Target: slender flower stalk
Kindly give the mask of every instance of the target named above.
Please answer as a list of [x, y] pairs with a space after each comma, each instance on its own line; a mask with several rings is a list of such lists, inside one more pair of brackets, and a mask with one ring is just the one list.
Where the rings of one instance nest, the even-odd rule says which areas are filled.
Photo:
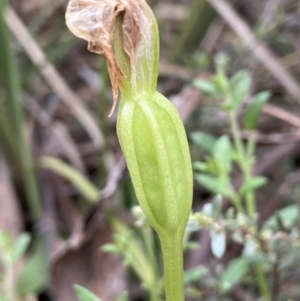
[[191, 208], [193, 184], [191, 161], [186, 135], [182, 122], [176, 109], [168, 100], [156, 91], [158, 72], [159, 50], [159, 35], [156, 20], [151, 10], [144, 0], [70, 0], [68, 7], [66, 17], [68, 27], [76, 35], [88, 41], [88, 50], [103, 55], [106, 59], [111, 80], [114, 100], [110, 116], [116, 107], [119, 90], [121, 95], [118, 113], [117, 130], [119, 141], [126, 160], [138, 200], [149, 221], [160, 237], [164, 261], [166, 301], [184, 301], [183, 278], [183, 261], [182, 248], [184, 232]]

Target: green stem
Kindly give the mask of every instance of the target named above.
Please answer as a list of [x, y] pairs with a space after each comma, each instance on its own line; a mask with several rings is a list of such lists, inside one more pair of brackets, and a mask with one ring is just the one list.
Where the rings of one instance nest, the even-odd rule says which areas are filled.
[[244, 209], [242, 205], [242, 203], [240, 199], [239, 195], [238, 195], [234, 193], [233, 193], [231, 197], [230, 197], [235, 208], [236, 208], [237, 212], [242, 213], [244, 213]]
[[0, 76], [2, 75], [4, 85], [6, 89], [8, 101], [7, 102], [8, 112], [11, 119], [11, 129], [16, 146], [15, 154], [18, 158], [12, 164], [17, 162], [21, 176], [29, 207], [33, 220], [37, 221], [41, 216], [42, 211], [39, 196], [33, 163], [29, 148], [25, 136], [25, 128], [23, 110], [20, 99], [21, 97], [19, 79], [16, 65], [10, 45], [10, 41], [7, 27], [4, 19], [4, 15], [6, 7], [6, 0], [0, 0], [0, 42], [1, 46], [0, 59]]
[[[244, 177], [244, 181], [246, 182], [250, 180], [252, 176], [252, 168], [251, 157], [247, 154], [243, 144], [239, 126], [237, 120], [236, 112], [234, 111], [233, 111], [229, 113], [229, 117], [231, 125], [235, 147], [237, 151], [238, 157], [238, 161]], [[256, 210], [255, 198], [254, 197], [253, 191], [247, 192], [245, 197], [246, 201], [247, 212], [249, 216], [253, 216], [255, 214]], [[253, 140], [249, 146], [249, 151], [253, 150], [254, 146], [254, 142]]]
[[15, 140], [13, 139], [14, 137], [13, 132], [14, 134], [14, 132], [10, 125], [9, 119], [7, 118], [7, 114], [5, 111], [4, 107], [1, 103], [0, 106], [0, 134], [1, 148], [2, 146], [7, 157], [10, 162], [17, 161], [18, 157], [16, 154], [16, 148], [17, 150], [16, 144], [17, 144]]
[[255, 141], [256, 136], [254, 131], [251, 131], [250, 133], [250, 137], [248, 141], [247, 148], [247, 154], [248, 158], [252, 158], [254, 154], [256, 148]]
[[3, 265], [4, 285], [4, 296], [10, 300], [14, 300], [14, 280], [13, 263], [10, 256], [7, 254], [6, 253], [3, 257]]
[[[245, 160], [247, 164], [245, 164], [245, 179], [246, 181], [252, 178], [253, 161], [252, 156], [253, 156], [255, 149], [255, 135], [253, 131], [250, 136], [247, 147], [247, 152], [246, 156], [247, 160]], [[246, 194], [246, 199], [247, 211], [249, 216], [253, 216], [256, 212], [256, 206], [255, 199], [253, 191], [250, 191], [250, 192]]]
[[160, 236], [161, 246], [163, 255], [164, 263], [164, 279], [165, 289], [166, 301], [184, 301], [184, 296], [183, 273], [183, 242], [182, 235], [174, 234], [173, 236], [167, 233]]
[[[230, 113], [229, 111], [229, 118], [231, 126], [231, 130], [232, 130], [234, 144], [237, 151], [238, 159], [241, 169], [244, 175], [245, 175], [245, 164], [244, 160], [246, 160], [245, 151], [242, 143], [242, 139], [240, 134], [240, 130], [237, 122], [236, 113], [235, 111], [231, 111]], [[244, 212], [242, 205], [240, 200], [238, 200], [240, 210], [237, 211], [241, 212]]]
[[[229, 115], [233, 136], [236, 149], [237, 149], [239, 162], [245, 181], [251, 180], [252, 174], [252, 169], [253, 165], [252, 158], [255, 148], [255, 137], [253, 133], [251, 136], [247, 148], [247, 153], [242, 143], [242, 139], [240, 133], [240, 128], [239, 128], [236, 116], [236, 112], [229, 112]], [[257, 277], [258, 285], [261, 293], [264, 297], [264, 301], [271, 301], [271, 296], [267, 281], [266, 276], [261, 266], [256, 263], [254, 267]], [[256, 213], [256, 208], [255, 199], [253, 191], [249, 191], [245, 196], [246, 200], [247, 212], [250, 217]], [[254, 230], [257, 231], [257, 228]]]
[[238, 158], [242, 171], [244, 174], [245, 166], [245, 162], [244, 162], [246, 155], [245, 157], [245, 152], [244, 147], [242, 143], [242, 139], [241, 136], [240, 131], [237, 120], [236, 113], [235, 111], [231, 111], [230, 113], [229, 111], [229, 117], [231, 125], [232, 135], [233, 133], [233, 138], [236, 150], [237, 150]]
[[255, 266], [254, 266], [257, 277], [258, 283], [260, 290], [260, 291], [264, 298], [264, 301], [270, 301], [272, 300], [270, 290], [268, 284], [266, 280], [265, 274], [262, 267], [261, 268], [260, 264], [256, 263]]
[[[128, 245], [128, 248], [125, 255], [128, 255], [132, 260], [130, 262], [132, 268], [141, 280], [145, 287], [150, 291], [150, 290], [155, 282], [155, 278], [151, 264], [145, 254], [137, 240], [132, 236]], [[110, 220], [113, 228], [115, 232], [124, 237], [129, 233], [129, 229], [126, 225], [122, 223], [122, 221], [117, 218], [113, 216], [109, 215]]]

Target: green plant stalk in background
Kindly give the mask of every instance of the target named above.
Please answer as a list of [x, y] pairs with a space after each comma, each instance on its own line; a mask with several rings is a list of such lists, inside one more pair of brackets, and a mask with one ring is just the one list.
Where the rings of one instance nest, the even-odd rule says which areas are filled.
[[85, 39], [89, 42], [88, 49], [93, 52], [104, 55], [107, 61], [113, 89], [114, 102], [111, 114], [115, 108], [119, 91], [121, 96], [117, 122], [117, 132], [120, 144], [125, 157], [137, 197], [142, 208], [150, 223], [159, 235], [164, 259], [165, 291], [167, 301], [184, 301], [183, 276], [183, 238], [192, 203], [193, 180], [190, 154], [184, 126], [176, 109], [168, 100], [156, 91], [158, 72], [159, 50], [159, 34], [155, 18], [151, 10], [144, 0], [138, 0], [116, 1], [104, 0], [94, 3], [84, 0], [70, 0], [68, 7], [66, 17], [68, 27], [77, 36]]
[[[24, 190], [28, 204], [29, 210], [34, 221], [38, 221], [42, 212], [34, 167], [28, 144], [25, 137], [25, 123], [21, 99], [19, 79], [17, 69], [10, 42], [8, 30], [4, 19], [4, 15], [6, 7], [6, 0], [0, 0], [0, 43], [1, 47], [0, 56], [0, 82], [3, 81], [3, 85], [6, 91], [7, 99], [7, 115], [11, 118], [9, 122], [4, 121], [0, 123], [1, 128], [0, 131], [4, 136], [3, 143], [7, 145], [7, 149], [12, 152], [8, 154], [9, 159], [13, 159], [12, 165], [15, 165], [15, 171], [22, 181], [22, 186]], [[3, 109], [4, 105], [2, 103], [0, 111], [0, 118], [3, 114], [3, 120], [7, 120]]]
[[[238, 158], [245, 182], [249, 181], [251, 179], [253, 166], [252, 157], [254, 153], [255, 146], [254, 137], [253, 132], [248, 142], [247, 149], [249, 151], [246, 151], [242, 142], [241, 131], [238, 125], [237, 119], [235, 110], [229, 113], [229, 118], [233, 135], [233, 138], [237, 152]], [[271, 296], [267, 281], [266, 276], [260, 264], [256, 263], [255, 262], [254, 267], [257, 277], [258, 284], [261, 292], [264, 297], [264, 300], [271, 301]], [[247, 214], [251, 217], [255, 216], [256, 211], [256, 207], [255, 198], [253, 190], [248, 191], [245, 196], [247, 210]]]
[[[251, 152], [246, 153], [244, 146], [242, 142], [241, 133], [237, 120], [237, 112], [232, 110], [229, 114], [229, 119], [234, 141], [235, 147], [237, 151], [238, 160], [244, 177], [244, 181], [246, 182], [250, 180], [252, 171], [253, 165], [251, 161], [251, 158], [253, 154], [253, 146]], [[246, 200], [247, 214], [252, 217], [253, 217], [256, 211], [256, 207], [255, 200], [252, 190], [246, 193]], [[251, 145], [254, 145], [252, 140]], [[248, 144], [250, 145], [250, 139]]]
[[[254, 135], [253, 131], [245, 149], [241, 135], [241, 130], [238, 124], [237, 115], [237, 107], [233, 107], [228, 110], [229, 121], [233, 137], [234, 144], [236, 149], [238, 162], [244, 178], [244, 182], [248, 182], [252, 178], [253, 166], [253, 158], [255, 147], [255, 142]], [[271, 297], [267, 282], [266, 276], [260, 264], [256, 263], [255, 262], [254, 267], [257, 277], [258, 285], [263, 296], [265, 301], [271, 301]], [[256, 211], [256, 205], [255, 198], [253, 190], [249, 190], [245, 196], [246, 207], [246, 211], [249, 217], [255, 217]], [[232, 99], [228, 99], [229, 104], [235, 101]], [[257, 228], [255, 225], [255, 230], [257, 233]]]
[[[220, 56], [217, 62], [217, 73], [211, 82], [201, 82], [200, 86], [210, 94], [225, 100], [222, 106], [227, 112], [234, 143], [237, 162], [242, 174], [244, 184], [248, 184], [254, 179], [253, 174], [255, 143], [255, 134], [254, 130], [257, 120], [258, 113], [262, 106], [269, 96], [269, 93], [265, 92], [260, 93], [255, 96], [252, 102], [252, 108], [249, 107], [245, 115], [247, 116], [245, 124], [246, 129], [250, 131], [250, 137], [246, 145], [244, 145], [241, 134], [241, 129], [238, 122], [238, 111], [240, 106], [246, 95], [249, 91], [251, 82], [250, 75], [242, 71], [238, 73], [229, 80], [226, 75], [224, 62]], [[250, 218], [254, 219], [257, 212], [256, 207], [256, 202], [254, 193], [254, 189], [248, 189], [243, 196], [240, 192], [232, 192], [230, 198], [239, 213], [247, 214]], [[271, 296], [265, 272], [259, 263], [254, 263], [254, 269], [257, 276], [257, 282], [262, 295], [266, 301], [271, 301]], [[255, 223], [253, 229], [255, 235], [258, 235], [258, 229]], [[243, 197], [245, 199], [246, 209], [245, 211], [242, 201]]]
[[[116, 233], [115, 240], [118, 235], [122, 240], [126, 237], [127, 242], [125, 247], [126, 251], [124, 251], [124, 245], [120, 253], [125, 255], [125, 261], [129, 260], [129, 265], [138, 276], [141, 280], [143, 285], [149, 293], [149, 297], [150, 301], [156, 301], [160, 300], [159, 295], [161, 291], [161, 285], [159, 281], [156, 269], [157, 269], [157, 263], [152, 261], [146, 256], [142, 246], [137, 240], [137, 238], [130, 235], [128, 238], [128, 234], [130, 234], [130, 229], [123, 223], [118, 219], [112, 216], [111, 215], [111, 220], [114, 231]], [[101, 248], [105, 251], [110, 251], [107, 248], [107, 244]], [[151, 236], [152, 235], [148, 234], [148, 239], [151, 240]], [[151, 254], [151, 250], [147, 255]]]
[[10, 256], [7, 254], [1, 254], [0, 252], [0, 254], [2, 258], [3, 271], [2, 272], [4, 276], [3, 289], [3, 295], [6, 296], [7, 300], [14, 300], [15, 296], [14, 289], [14, 276], [13, 263]]
[[[196, 175], [196, 179], [214, 193], [219, 193], [230, 199], [241, 217], [245, 216], [249, 223], [249, 230], [253, 236], [258, 237], [261, 235], [260, 230], [257, 225], [257, 210], [256, 205], [255, 190], [262, 186], [266, 183], [266, 179], [262, 177], [256, 177], [252, 174], [255, 161], [255, 128], [261, 111], [263, 106], [270, 96], [270, 93], [266, 91], [256, 94], [246, 109], [243, 118], [244, 128], [248, 131], [249, 135], [248, 142], [244, 143], [241, 135], [242, 131], [238, 119], [239, 114], [243, 101], [250, 92], [251, 84], [251, 76], [247, 71], [241, 70], [228, 79], [226, 73], [226, 68], [229, 62], [225, 56], [221, 54], [215, 58], [217, 71], [216, 75], [212, 77], [211, 81], [199, 80], [195, 80], [195, 85], [206, 93], [223, 101], [221, 107], [227, 113], [231, 131], [234, 149], [228, 139], [220, 138], [215, 142], [214, 150], [211, 157], [203, 164], [197, 165], [200, 170], [213, 174], [213, 176], [204, 174]], [[265, 301], [271, 301], [271, 294], [268, 282], [267, 276], [260, 262], [254, 261], [254, 270], [256, 274], [256, 280], [260, 291]], [[237, 191], [230, 182], [231, 163], [234, 159], [240, 169], [243, 179], [242, 184]], [[225, 186], [218, 185], [225, 176]], [[245, 210], [243, 201], [245, 201]]]

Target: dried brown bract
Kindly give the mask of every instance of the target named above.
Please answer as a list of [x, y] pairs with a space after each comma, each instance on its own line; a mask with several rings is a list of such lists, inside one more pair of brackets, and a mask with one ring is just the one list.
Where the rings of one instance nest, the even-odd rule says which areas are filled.
[[124, 73], [121, 69], [119, 62], [114, 49], [114, 39], [116, 20], [118, 16], [122, 14], [122, 37], [123, 43], [122, 48], [129, 58], [131, 71], [130, 78], [133, 88], [137, 86], [137, 76], [142, 76], [144, 81], [148, 79], [145, 72], [138, 72], [137, 67], [139, 59], [144, 55], [146, 59], [152, 56], [150, 44], [155, 40], [151, 32], [156, 25], [152, 14], [144, 0], [70, 0], [67, 10], [66, 17], [66, 23], [72, 33], [79, 37], [88, 41], [88, 50], [103, 55], [107, 60], [109, 72], [112, 84], [113, 96], [113, 106], [110, 115], [112, 114], [116, 106], [119, 92], [123, 85]]

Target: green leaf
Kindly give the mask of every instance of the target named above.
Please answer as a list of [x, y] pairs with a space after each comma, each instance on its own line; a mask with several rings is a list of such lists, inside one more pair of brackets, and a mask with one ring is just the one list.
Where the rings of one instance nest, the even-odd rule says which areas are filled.
[[218, 88], [213, 82], [199, 79], [195, 79], [193, 83], [195, 87], [199, 88], [201, 90], [205, 93], [211, 96], [212, 96], [216, 97], [221, 96], [220, 92]]
[[267, 179], [265, 177], [259, 176], [258, 177], [254, 177], [250, 179], [241, 186], [239, 190], [239, 194], [242, 195], [242, 196], [251, 191], [254, 191], [259, 188], [263, 186], [267, 183]]
[[128, 301], [129, 300], [128, 293], [127, 292], [123, 292], [122, 296], [119, 298], [114, 301]]
[[279, 218], [281, 223], [284, 227], [289, 229], [290, 228], [295, 224], [300, 214], [299, 206], [295, 205], [290, 205], [278, 211], [271, 217], [267, 220], [264, 226], [275, 227], [278, 225], [278, 218]]
[[252, 238], [253, 239], [247, 239], [244, 243], [243, 255], [253, 260], [253, 257], [254, 259], [257, 252], [257, 243], [256, 239]]
[[238, 72], [230, 79], [230, 84], [233, 101], [233, 104], [235, 108], [239, 106], [243, 101], [249, 92], [251, 85], [251, 77], [249, 73], [245, 70], [242, 70]]
[[190, 136], [195, 145], [208, 152], [212, 153], [217, 139], [213, 136], [209, 134], [202, 132], [195, 132], [190, 135]]
[[91, 292], [85, 288], [81, 286], [77, 285], [74, 286], [76, 292], [77, 298], [78, 296], [79, 301], [101, 301], [101, 299], [99, 298]]
[[203, 214], [209, 217], [213, 217], [213, 206], [211, 202], [204, 204], [201, 211], [202, 211]]
[[224, 230], [218, 231], [211, 229], [210, 233], [211, 237], [211, 250], [213, 254], [216, 258], [222, 258], [226, 250], [226, 233]]
[[199, 161], [193, 163], [193, 168], [198, 171], [207, 171], [208, 169], [208, 167], [206, 163]]
[[23, 256], [27, 249], [30, 243], [31, 239], [31, 237], [29, 233], [22, 233], [18, 238], [14, 245], [14, 247], [12, 251], [12, 258], [14, 261], [18, 259], [22, 256]]
[[229, 175], [227, 174], [231, 171], [232, 153], [232, 148], [231, 143], [228, 137], [226, 136], [222, 136], [216, 141], [213, 152], [213, 156], [217, 164], [219, 171], [221, 175]]
[[228, 80], [226, 76], [222, 71], [221, 73], [219, 73], [212, 78], [211, 81], [216, 87], [219, 92], [220, 90], [219, 94], [224, 97], [228, 95], [230, 89], [230, 85]]
[[212, 192], [216, 194], [220, 192], [220, 187], [219, 189], [220, 184], [219, 183], [219, 179], [216, 177], [208, 175], [202, 174], [196, 174], [195, 177], [196, 181], [200, 183], [202, 185], [207, 189]]
[[44, 156], [40, 160], [40, 166], [51, 170], [57, 173], [72, 183], [82, 194], [87, 200], [94, 203], [99, 199], [99, 192], [98, 188], [93, 185], [93, 184], [74, 168], [61, 160], [53, 157]]
[[230, 188], [229, 184], [228, 179], [221, 178], [208, 175], [204, 174], [196, 174], [195, 177], [196, 181], [210, 191], [216, 194], [221, 194], [225, 196], [229, 196], [230, 194]]
[[114, 253], [121, 253], [121, 251], [119, 247], [115, 244], [106, 244], [102, 246], [101, 249], [103, 252]]
[[47, 255], [46, 242], [44, 237], [38, 237], [34, 245], [32, 254], [28, 259], [24, 267], [18, 280], [18, 291], [21, 296], [25, 296], [29, 294], [35, 294], [41, 292], [47, 285], [49, 281], [49, 265]]
[[227, 209], [225, 213], [225, 216], [227, 220], [235, 219], [234, 218], [235, 214], [234, 209], [235, 208], [231, 207]]
[[195, 250], [199, 249], [199, 243], [195, 242], [193, 242], [189, 241], [185, 243], [184, 248], [186, 250]]
[[250, 267], [249, 260], [243, 257], [241, 257], [231, 261], [225, 270], [221, 273], [219, 283], [221, 292], [225, 292], [229, 290], [235, 285], [242, 281], [244, 276], [248, 272]]
[[296, 205], [290, 205], [292, 206], [287, 206], [287, 207], [282, 209], [277, 213], [281, 219], [283, 224], [286, 228], [291, 228], [295, 223], [299, 216], [299, 207]]
[[141, 280], [145, 287], [152, 287], [153, 283], [153, 279], [155, 279], [153, 272], [153, 267], [152, 267], [148, 257], [147, 257], [143, 248], [137, 239], [137, 238], [130, 234], [131, 232], [126, 224], [122, 223], [119, 218], [112, 218], [112, 223], [114, 231], [119, 235], [124, 237], [125, 235], [125, 240], [131, 239], [127, 242], [127, 247], [124, 253], [126, 256], [135, 259], [130, 262], [131, 263], [131, 267]]
[[212, 213], [213, 213], [212, 217], [217, 220], [221, 218], [222, 216], [222, 207], [223, 199], [221, 194], [219, 194], [215, 196], [211, 202], [212, 206]]
[[219, 173], [219, 168], [217, 164], [217, 163], [213, 157], [208, 156], [207, 158], [206, 156], [206, 163], [205, 161], [206, 167], [206, 172], [211, 174], [218, 175], [219, 175], [220, 171]]
[[5, 231], [0, 231], [0, 250], [4, 251], [5, 253], [9, 253], [11, 251], [12, 245], [12, 238], [9, 232]]
[[271, 95], [268, 91], [264, 91], [259, 93], [255, 96], [250, 104], [247, 109], [245, 113], [244, 121], [244, 125], [247, 130], [253, 130], [256, 126], [259, 117], [263, 106], [267, 102]]
[[197, 267], [184, 272], [184, 283], [187, 284], [192, 283], [190, 282], [198, 281], [202, 278], [207, 275], [207, 271], [208, 272], [206, 268], [202, 266], [199, 266]]

